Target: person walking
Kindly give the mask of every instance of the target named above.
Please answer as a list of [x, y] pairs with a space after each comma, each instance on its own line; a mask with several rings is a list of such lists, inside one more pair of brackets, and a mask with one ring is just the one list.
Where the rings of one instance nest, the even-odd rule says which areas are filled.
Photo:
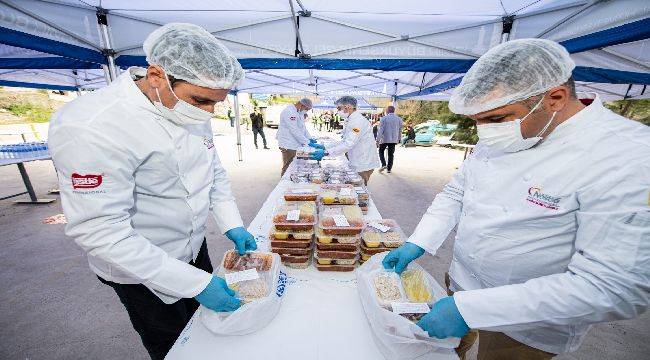
[[260, 112], [258, 108], [255, 108], [253, 113], [250, 116], [252, 131], [253, 131], [254, 141], [255, 148], [258, 149], [257, 136], [259, 134], [263, 141], [263, 149], [270, 149], [267, 147], [267, 143], [263, 129], [264, 127], [264, 121], [262, 113]]
[[[378, 171], [382, 173], [385, 169], [389, 173], [391, 173], [394, 161], [394, 157], [395, 145], [400, 142], [401, 133], [402, 133], [403, 120], [398, 116], [394, 114], [395, 110], [395, 106], [388, 106], [386, 109], [386, 116], [382, 117], [380, 120], [377, 136], [377, 142], [379, 146], [379, 155], [382, 167]], [[387, 148], [388, 152], [388, 161], [386, 161], [384, 154]]]

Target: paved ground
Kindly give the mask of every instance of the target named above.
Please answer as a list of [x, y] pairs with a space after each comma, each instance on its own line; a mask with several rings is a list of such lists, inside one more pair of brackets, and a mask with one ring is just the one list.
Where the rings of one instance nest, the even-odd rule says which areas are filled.
[[[42, 225], [41, 219], [61, 212], [60, 202], [43, 206], [17, 206], [6, 200], [0, 202], [0, 224], [2, 244], [0, 251], [0, 359], [146, 359], [147, 355], [122, 306], [112, 290], [100, 283], [90, 271], [81, 251], [63, 232], [63, 225]], [[412, 232], [422, 214], [462, 160], [462, 152], [438, 148], [399, 148], [396, 153], [396, 165], [391, 175], [374, 174], [369, 187], [383, 217], [397, 219], [407, 233]], [[220, 134], [214, 139], [222, 161], [229, 172], [244, 221], [249, 223], [279, 178], [280, 155], [273, 139], [269, 139], [272, 150], [254, 150], [250, 131], [244, 134], [244, 162], [237, 162], [232, 129], [219, 125], [214, 129]], [[650, 316], [646, 315], [638, 319], [595, 326], [579, 351], [562, 359], [647, 359], [650, 352]], [[39, 196], [46, 196], [47, 191], [57, 184], [51, 162], [28, 163], [27, 168]], [[450, 237], [434, 257], [428, 255], [420, 262], [440, 281], [449, 264], [453, 242]], [[0, 196], [23, 191], [16, 166], [0, 167]], [[214, 225], [209, 223], [208, 244], [214, 264], [230, 245], [225, 238], [216, 232]], [[275, 130], [267, 130], [268, 138], [273, 138]]]

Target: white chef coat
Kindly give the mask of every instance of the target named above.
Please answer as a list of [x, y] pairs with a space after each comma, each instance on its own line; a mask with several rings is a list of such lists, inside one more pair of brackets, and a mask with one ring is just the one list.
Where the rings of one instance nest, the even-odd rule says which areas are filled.
[[276, 136], [279, 147], [285, 149], [296, 150], [308, 144], [311, 137], [306, 128], [303, 114], [297, 110], [294, 104], [290, 104], [280, 113], [280, 122]]
[[326, 147], [326, 151], [333, 156], [338, 156], [347, 153], [349, 163], [353, 170], [360, 172], [370, 170], [378, 167], [381, 165], [371, 125], [367, 119], [358, 111], [354, 111], [345, 122], [342, 134], [342, 140]]
[[454, 226], [458, 224], [451, 266], [449, 272], [458, 309], [470, 328], [500, 331], [522, 343], [551, 353], [564, 353], [577, 349], [591, 324], [635, 317], [647, 309], [649, 301], [650, 275], [650, 128], [612, 113], [596, 98], [593, 103], [560, 125], [542, 142], [531, 149], [513, 153], [493, 153], [480, 143], [429, 208], [409, 240], [434, 254]]
[[68, 221], [66, 231], [87, 253], [91, 269], [103, 279], [124, 284], [142, 283], [168, 304], [182, 298], [191, 298], [201, 292], [211, 280], [213, 275], [187, 264], [195, 259], [204, 240], [207, 218], [210, 211], [222, 233], [243, 225], [226, 174], [215, 151], [210, 123], [180, 127], [165, 119], [132, 80], [131, 74], [138, 69], [131, 68], [109, 86], [79, 98], [65, 106], [52, 117], [49, 133], [49, 147], [58, 175], [63, 209]]

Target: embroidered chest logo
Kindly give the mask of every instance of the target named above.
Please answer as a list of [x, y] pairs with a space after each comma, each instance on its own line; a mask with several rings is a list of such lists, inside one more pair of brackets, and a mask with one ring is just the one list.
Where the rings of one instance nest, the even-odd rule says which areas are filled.
[[360, 133], [360, 129], [358, 128], [352, 128], [352, 130], [355, 134], [359, 134]]
[[533, 186], [528, 189], [528, 195], [526, 200], [536, 205], [544, 207], [550, 209], [555, 210], [559, 209], [559, 204], [561, 199], [562, 198], [543, 193], [541, 188]]
[[204, 138], [203, 144], [208, 148], [206, 149], [212, 149], [214, 147], [214, 143], [213, 139]]
[[77, 173], [72, 173], [71, 177], [73, 189], [88, 189], [95, 188], [99, 187], [102, 183], [102, 179], [103, 179], [102, 175], [97, 174], [93, 174], [81, 175]]

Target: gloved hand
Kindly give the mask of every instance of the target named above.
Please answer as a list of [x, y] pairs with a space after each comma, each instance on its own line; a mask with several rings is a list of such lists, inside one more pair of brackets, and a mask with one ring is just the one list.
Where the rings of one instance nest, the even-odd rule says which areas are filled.
[[240, 300], [235, 297], [234, 298], [235, 292], [227, 286], [225, 280], [217, 276], [213, 276], [210, 282], [207, 286], [201, 293], [194, 297], [200, 304], [212, 310], [219, 312], [229, 312], [234, 311], [240, 307]]
[[309, 146], [313, 148], [325, 150], [325, 146], [321, 144], [315, 143], [310, 143]]
[[384, 258], [382, 262], [385, 269], [392, 269], [394, 268], [397, 273], [400, 274], [405, 270], [408, 264], [412, 261], [416, 259], [424, 254], [424, 249], [412, 243], [406, 242], [400, 247], [389, 252]]
[[317, 149], [317, 150], [311, 153], [310, 155], [310, 159], [312, 160], [316, 160], [320, 161], [325, 155], [325, 151], [322, 149]]
[[253, 251], [257, 249], [256, 242], [254, 236], [242, 227], [237, 227], [226, 232], [225, 236], [235, 243], [235, 246], [239, 254], [239, 255], [243, 255], [248, 251]]
[[460, 313], [455, 303], [453, 296], [448, 296], [441, 299], [434, 304], [432, 310], [418, 321], [417, 325], [428, 333], [430, 336], [442, 339], [449, 337], [461, 337], [467, 334], [470, 329]]
[[310, 138], [309, 140], [309, 144], [307, 145], [311, 146], [313, 144], [317, 143], [317, 140], [314, 138]]

